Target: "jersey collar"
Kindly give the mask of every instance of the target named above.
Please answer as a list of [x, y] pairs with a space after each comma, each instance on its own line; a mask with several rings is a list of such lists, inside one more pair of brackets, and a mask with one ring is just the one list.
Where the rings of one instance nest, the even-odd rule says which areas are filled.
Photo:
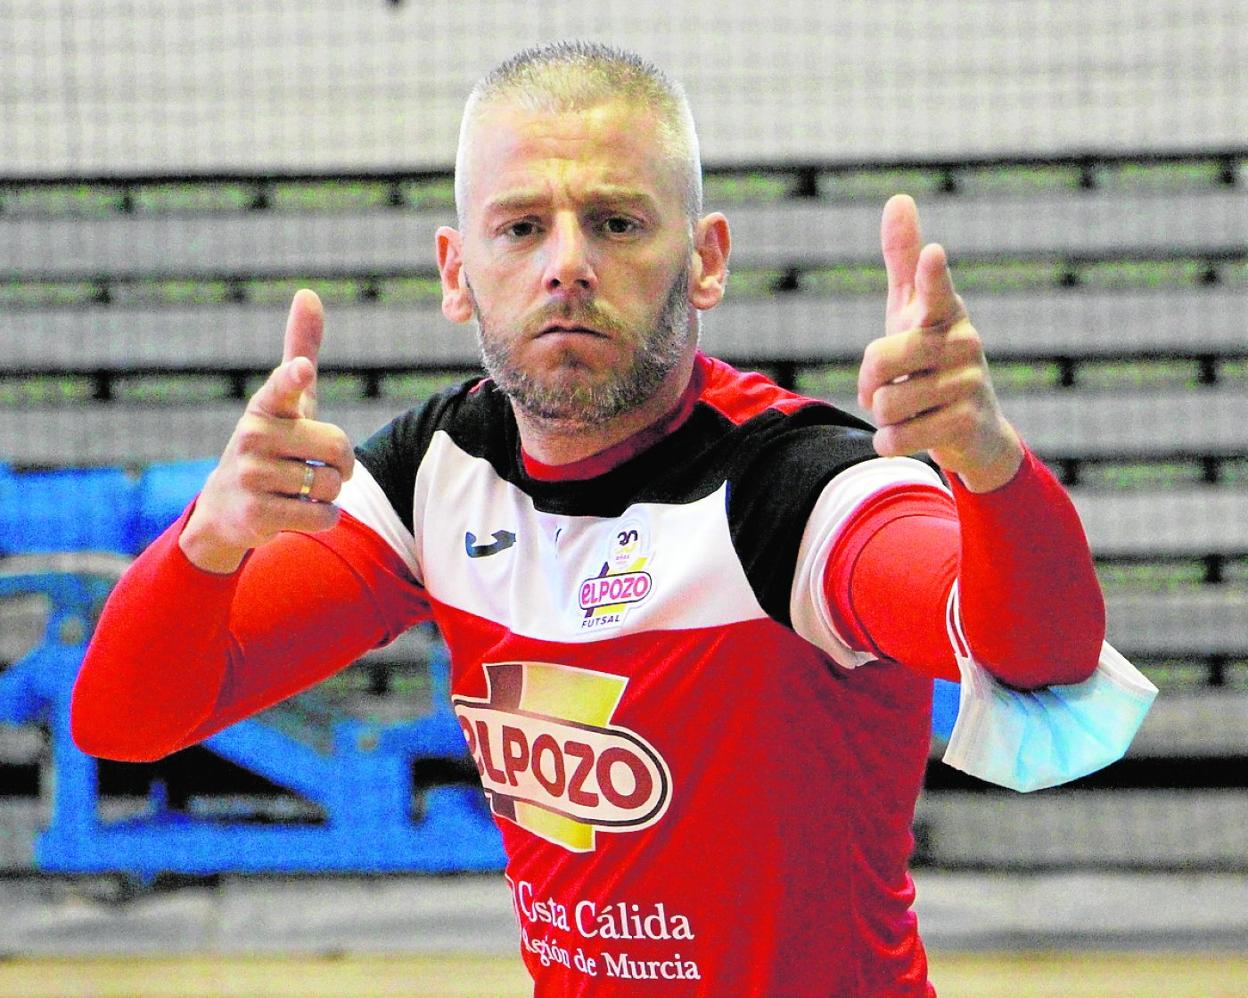
[[521, 447], [521, 457], [524, 470], [530, 478], [540, 481], [575, 481], [595, 478], [617, 467], [648, 449], [660, 440], [674, 432], [689, 418], [704, 388], [709, 361], [699, 350], [696, 356], [691, 378], [677, 403], [669, 412], [654, 423], [620, 442], [578, 461], [555, 465], [546, 464], [531, 456]]

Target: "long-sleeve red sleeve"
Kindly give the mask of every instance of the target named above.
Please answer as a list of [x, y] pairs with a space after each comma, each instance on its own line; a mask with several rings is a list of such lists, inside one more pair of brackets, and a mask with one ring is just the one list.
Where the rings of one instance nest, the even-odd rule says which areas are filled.
[[960, 678], [945, 624], [950, 587], [958, 583], [964, 630], [976, 660], [1002, 681], [1023, 688], [1083, 681], [1095, 670], [1105, 631], [1104, 603], [1083, 529], [1068, 495], [1044, 465], [1029, 452], [1012, 481], [990, 493], [974, 494], [953, 477], [952, 498], [936, 488], [916, 485], [886, 490], [862, 505], [844, 526], [831, 551], [824, 578], [832, 617], [851, 645], [942, 678]]
[[187, 560], [177, 542], [186, 514], [138, 557], [108, 599], [74, 687], [71, 705], [71, 728], [76, 744], [88, 754], [131, 761], [156, 759], [194, 743], [329, 676], [429, 614], [421, 590], [398, 559], [367, 529], [344, 513], [333, 530], [317, 535], [284, 533], [252, 553], [237, 572], [225, 576], [202, 571]]
[[[318, 535], [286, 533], [253, 553], [238, 572], [226, 576], [204, 572], [188, 562], [177, 543], [185, 515], [138, 558], [108, 600], [74, 688], [71, 718], [75, 742], [89, 754], [128, 760], [151, 760], [191, 745], [234, 722], [315, 684], [429, 615], [428, 602], [399, 559], [368, 529], [344, 513], [334, 530]], [[1024, 687], [1081, 680], [1094, 670], [1104, 632], [1104, 606], [1078, 516], [1058, 482], [1030, 453], [1017, 476], [1001, 489], [979, 496], [953, 482], [953, 499], [937, 489], [918, 485], [886, 490], [862, 505], [844, 526], [829, 556], [825, 584], [833, 617], [851, 644], [935, 675], [955, 679], [959, 676], [945, 629], [946, 600], [956, 577], [960, 588], [964, 628], [977, 659], [1005, 682]]]

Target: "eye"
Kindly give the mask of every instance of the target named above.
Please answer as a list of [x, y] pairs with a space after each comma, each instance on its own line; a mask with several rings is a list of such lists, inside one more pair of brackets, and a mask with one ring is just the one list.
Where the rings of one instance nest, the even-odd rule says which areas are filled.
[[602, 229], [609, 234], [618, 236], [632, 234], [640, 230], [641, 226], [636, 219], [622, 215], [612, 215], [605, 218], [601, 224]]
[[536, 222], [530, 219], [522, 219], [507, 224], [501, 229], [502, 234], [512, 239], [520, 240], [525, 239], [533, 235], [539, 230]]

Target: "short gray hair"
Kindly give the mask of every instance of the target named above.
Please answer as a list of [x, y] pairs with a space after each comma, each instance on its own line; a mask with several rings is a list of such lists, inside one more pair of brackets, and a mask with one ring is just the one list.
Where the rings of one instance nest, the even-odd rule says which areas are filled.
[[702, 176], [699, 146], [692, 114], [683, 88], [652, 64], [632, 52], [599, 43], [580, 41], [562, 41], [522, 50], [486, 74], [470, 92], [462, 119], [456, 160], [455, 193], [457, 212], [462, 222], [466, 205], [466, 142], [473, 119], [482, 108], [494, 103], [511, 103], [531, 111], [580, 111], [619, 100], [654, 111], [658, 117], [660, 136], [682, 174], [683, 205], [692, 222], [697, 220], [702, 210]]

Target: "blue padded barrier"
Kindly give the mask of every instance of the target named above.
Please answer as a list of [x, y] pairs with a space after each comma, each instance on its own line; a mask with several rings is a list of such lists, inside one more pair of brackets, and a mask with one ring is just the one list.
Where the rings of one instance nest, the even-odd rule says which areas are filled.
[[[154, 782], [147, 812], [118, 822], [100, 819], [98, 765], [74, 746], [69, 725], [71, 692], [98, 609], [129, 560], [116, 554], [23, 555], [0, 561], [0, 599], [27, 593], [45, 594], [52, 606], [43, 642], [0, 674], [0, 724], [44, 723], [50, 729], [54, 772], [51, 822], [35, 841], [35, 862], [40, 869], [65, 873], [122, 872], [145, 878], [161, 873], [356, 872], [498, 870], [505, 863], [499, 834], [479, 789], [457, 785], [429, 787], [413, 808], [411, 770], [413, 758], [463, 758], [466, 746], [447, 701], [437, 705], [433, 713], [386, 725], [342, 715], [330, 720], [332, 743], [323, 754], [292, 733], [274, 728], [270, 714], [240, 721], [205, 740], [207, 750], [263, 776], [321, 807], [326, 820], [316, 823], [261, 825], [242, 817], [221, 817], [169, 810], [160, 783]], [[429, 666], [444, 687], [449, 663], [439, 655]]]
[[[131, 557], [171, 523], [201, 487], [214, 462], [195, 461], [152, 466], [136, 484], [120, 469], [77, 469], [17, 474], [0, 465], [0, 600], [37, 592], [48, 599], [50, 610], [42, 642], [0, 673], [0, 724], [46, 723], [51, 733], [54, 771], [52, 821], [35, 841], [35, 865], [44, 870], [72, 873], [120, 871], [144, 877], [160, 873], [380, 871], [401, 870], [440, 872], [501, 869], [504, 861], [499, 834], [479, 789], [457, 785], [430, 787], [414, 801], [411, 768], [415, 759], [463, 759], [466, 745], [445, 696], [430, 714], [384, 725], [337, 713], [310, 732], [277, 725], [276, 710], [237, 723], [205, 740], [207, 750], [261, 776], [318, 806], [326, 817], [320, 823], [261, 825], [238, 815], [231, 817], [170, 811], [156, 780], [147, 812], [120, 822], [100, 819], [97, 763], [75, 748], [69, 728], [70, 696], [99, 609]], [[449, 685], [445, 655], [429, 664], [439, 690]], [[320, 750], [313, 745], [327, 723], [332, 744]]]
[[960, 684], [950, 682], [945, 680], [938, 679], [934, 681], [933, 701], [932, 732], [937, 738], [948, 739], [956, 721], [959, 708]]
[[91, 550], [124, 553], [133, 553], [137, 486], [122, 468], [80, 468], [0, 475], [0, 556], [10, 555]]
[[[499, 870], [505, 862], [500, 835], [478, 788], [456, 785], [428, 787], [416, 814], [413, 810], [411, 768], [413, 758], [463, 758], [465, 742], [447, 704], [428, 715], [388, 726], [343, 716], [332, 722], [332, 747], [325, 755], [272, 726], [265, 714], [243, 720], [207, 738], [203, 746], [215, 754], [261, 775], [319, 806], [326, 816], [322, 823], [257, 824], [244, 818], [170, 811], [160, 783], [154, 783], [146, 812], [124, 820], [104, 822], [98, 816], [99, 787], [96, 763], [73, 747], [68, 731], [68, 683], [64, 674], [45, 694], [44, 716], [52, 729], [57, 776], [52, 824], [35, 841], [36, 864], [43, 870], [77, 874], [121, 871], [144, 878], [167, 872], [201, 875], [213, 873], [447, 872]], [[430, 664], [435, 671], [449, 667], [443, 657]]]
[[173, 522], [178, 518], [192, 499], [201, 489], [208, 475], [216, 465], [216, 459], [184, 461], [152, 465], [145, 470], [138, 483], [135, 534], [136, 553], [148, 545]]

